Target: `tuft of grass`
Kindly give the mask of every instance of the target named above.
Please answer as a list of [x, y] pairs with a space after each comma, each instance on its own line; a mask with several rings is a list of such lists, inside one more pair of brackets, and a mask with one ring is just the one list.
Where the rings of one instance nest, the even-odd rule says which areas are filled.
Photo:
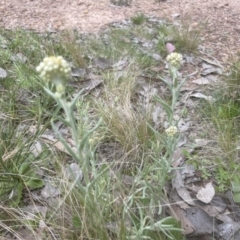
[[150, 120], [150, 108], [149, 112], [143, 110], [141, 111], [134, 108], [134, 104], [135, 104], [132, 100], [134, 96], [134, 90], [135, 82], [137, 75], [132, 70], [133, 66], [129, 66], [124, 75], [119, 78], [118, 76], [110, 75], [110, 79], [113, 83], [107, 83], [104, 90], [104, 98], [101, 102], [96, 103], [96, 108], [100, 115], [104, 120], [107, 130], [109, 133], [109, 138], [114, 140], [120, 143], [122, 147], [128, 151], [136, 151], [139, 149], [144, 149], [149, 141], [152, 137], [152, 134], [148, 128], [147, 124]]
[[230, 188], [233, 181], [234, 183], [239, 185], [239, 180], [234, 179], [234, 174], [235, 176], [240, 173], [239, 164], [239, 149], [238, 145], [240, 130], [239, 124], [240, 122], [240, 106], [238, 90], [239, 89], [238, 85], [240, 81], [240, 70], [239, 59], [232, 64], [232, 66], [230, 69], [229, 74], [223, 77], [223, 82], [219, 84], [219, 86], [215, 92], [214, 91], [216, 101], [212, 103], [205, 105], [204, 109], [204, 113], [202, 115], [207, 117], [206, 124], [210, 126], [206, 129], [209, 129], [210, 136], [217, 142], [217, 147], [213, 148], [212, 151], [209, 147], [210, 152], [207, 154], [214, 156], [219, 156], [212, 159], [211, 162], [215, 165], [214, 170], [210, 175], [214, 176], [217, 184], [217, 190], [222, 192]]
[[166, 42], [171, 42], [176, 47], [176, 51], [178, 52], [189, 53], [196, 53], [201, 40], [201, 33], [205, 23], [202, 23], [194, 27], [188, 24], [184, 24], [178, 25], [167, 24], [163, 24], [159, 27], [158, 44], [158, 48], [160, 51], [164, 51], [164, 49], [166, 53], [165, 46]]
[[133, 24], [138, 25], [142, 25], [146, 20], [146, 18], [144, 14], [142, 13], [137, 13], [135, 16], [131, 17], [131, 22], [132, 20]]
[[110, 0], [111, 3], [115, 5], [122, 6], [130, 6], [132, 1], [133, 0]]
[[234, 102], [239, 103], [240, 96], [239, 92], [240, 88], [239, 89], [240, 79], [240, 58], [239, 56], [233, 60], [233, 62], [230, 67], [229, 72], [229, 73], [224, 79], [225, 86], [223, 86], [225, 90], [222, 95], [226, 97], [224, 98], [230, 99]]
[[24, 129], [21, 135], [18, 131], [18, 127], [13, 125], [15, 125], [13, 120], [9, 120], [9, 124], [1, 123], [1, 128], [0, 157], [1, 155], [0, 164], [0, 173], [1, 179], [0, 192], [1, 202], [6, 204], [7, 203], [13, 206], [17, 206], [21, 202], [24, 189], [28, 188], [31, 189], [36, 189], [41, 187], [44, 185], [42, 180], [35, 172], [37, 168], [37, 163], [40, 159], [35, 158], [31, 151], [32, 146], [34, 146], [37, 136], [27, 138], [25, 137], [26, 133]]
[[84, 68], [86, 65], [85, 61], [83, 57], [83, 52], [78, 41], [78, 39], [77, 34], [73, 31], [71, 31], [67, 30], [69, 31], [64, 31], [61, 35], [60, 39], [61, 43], [65, 49], [66, 54], [69, 56], [71, 62], [72, 61], [74, 65], [74, 67], [79, 68]]

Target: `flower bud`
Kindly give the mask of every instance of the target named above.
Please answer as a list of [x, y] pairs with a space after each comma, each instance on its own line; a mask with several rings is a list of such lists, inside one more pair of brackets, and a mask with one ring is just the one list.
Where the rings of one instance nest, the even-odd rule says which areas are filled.
[[176, 134], [178, 130], [176, 126], [171, 126], [165, 130], [168, 136], [172, 137]]
[[39, 74], [41, 78], [47, 82], [52, 82], [55, 86], [56, 84], [56, 88], [57, 92], [59, 90], [64, 91], [64, 88], [67, 80], [70, 75], [71, 69], [69, 65], [66, 60], [62, 59], [64, 58], [60, 56], [54, 57], [56, 56], [50, 56], [52, 57], [47, 57], [37, 66], [36, 70]]
[[183, 58], [181, 54], [174, 52], [170, 54], [169, 54], [166, 59], [167, 61], [170, 65], [171, 66], [176, 68], [179, 69], [182, 64]]

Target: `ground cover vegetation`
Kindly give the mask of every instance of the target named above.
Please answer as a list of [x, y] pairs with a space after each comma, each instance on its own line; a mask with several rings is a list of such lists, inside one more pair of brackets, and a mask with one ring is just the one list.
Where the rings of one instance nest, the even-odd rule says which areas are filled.
[[[201, 36], [201, 29], [191, 29], [188, 25], [170, 23], [163, 20], [145, 16], [140, 13], [128, 20], [114, 24], [97, 36], [80, 34], [74, 31], [52, 32], [39, 34], [22, 30], [0, 30], [0, 85], [1, 89], [0, 146], [0, 238], [9, 239], [54, 239], [194, 239], [194, 234], [187, 236], [189, 232], [170, 200], [171, 191], [176, 188], [183, 201], [191, 205], [190, 200], [181, 196], [181, 187], [177, 181], [178, 173], [189, 166], [194, 167], [194, 177], [198, 176], [198, 182], [206, 184], [213, 182], [216, 193], [221, 195], [230, 188], [234, 203], [240, 203], [239, 152], [239, 122], [240, 104], [239, 99], [240, 59], [234, 60], [231, 68], [218, 79], [217, 86], [213, 84], [214, 91], [203, 84], [197, 85], [212, 96], [189, 92], [190, 79], [198, 73], [198, 60], [204, 57], [204, 53], [199, 51]], [[206, 74], [210, 73], [210, 63], [214, 73], [219, 73], [219, 64], [205, 59], [203, 70]], [[219, 239], [215, 230], [207, 233], [214, 239]], [[195, 100], [186, 100], [190, 94]], [[210, 224], [210, 230], [215, 228]]]

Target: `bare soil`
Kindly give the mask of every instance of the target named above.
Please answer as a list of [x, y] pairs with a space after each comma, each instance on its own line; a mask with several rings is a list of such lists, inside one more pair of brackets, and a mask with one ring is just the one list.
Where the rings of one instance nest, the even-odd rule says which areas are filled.
[[47, 31], [69, 29], [76, 29], [80, 32], [89, 33], [96, 33], [105, 28], [109, 23], [118, 21], [129, 18], [138, 12], [162, 18], [167, 18], [171, 20], [187, 20], [188, 24], [193, 27], [197, 27], [202, 22], [207, 20], [203, 33], [204, 46], [209, 49], [209, 53], [212, 54], [212, 52], [217, 55], [219, 61], [226, 62], [230, 56], [236, 55], [240, 45], [240, 1], [236, 0], [170, 0], [166, 1], [162, 0], [133, 0], [131, 6], [116, 6], [111, 4], [110, 0], [0, 0], [0, 26], [9, 29], [20, 28], [38, 31]]

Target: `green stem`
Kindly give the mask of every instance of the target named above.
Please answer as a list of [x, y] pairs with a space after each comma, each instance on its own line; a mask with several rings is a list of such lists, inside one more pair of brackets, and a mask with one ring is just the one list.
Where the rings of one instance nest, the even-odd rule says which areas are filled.
[[[89, 175], [89, 159], [87, 155], [87, 151], [83, 151], [89, 149], [83, 149], [88, 147], [86, 146], [87, 142], [87, 139], [86, 138], [81, 141], [79, 141], [78, 134], [78, 128], [77, 126], [75, 117], [73, 113], [75, 104], [71, 103], [69, 103], [64, 99], [60, 98], [62, 99], [59, 99], [59, 102], [63, 108], [66, 115], [66, 121], [68, 125], [71, 132], [71, 134], [76, 145], [78, 161], [81, 164], [83, 172], [85, 183], [88, 185], [90, 182]], [[83, 146], [84, 147], [80, 147], [82, 142]], [[84, 157], [84, 153], [86, 154]], [[90, 135], [88, 134], [87, 134], [88, 136]]]
[[69, 125], [69, 126], [71, 133], [72, 136], [74, 141], [76, 144], [77, 147], [78, 143], [78, 131], [77, 126], [74, 115], [73, 116], [73, 111], [70, 107], [68, 102], [64, 99], [60, 98], [59, 101], [60, 104], [63, 108], [66, 115], [66, 121]]

